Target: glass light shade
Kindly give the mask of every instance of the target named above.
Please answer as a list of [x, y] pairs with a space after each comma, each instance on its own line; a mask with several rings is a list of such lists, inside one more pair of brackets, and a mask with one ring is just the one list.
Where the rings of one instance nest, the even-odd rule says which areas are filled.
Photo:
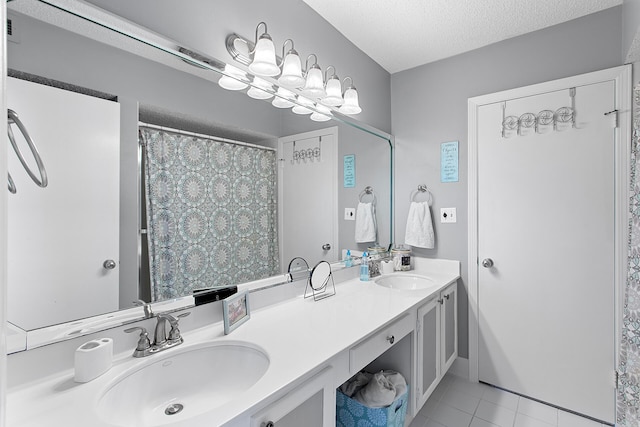
[[302, 92], [303, 95], [309, 98], [323, 98], [326, 94], [324, 89], [324, 85], [322, 72], [317, 64], [314, 64], [307, 72], [306, 82]]
[[302, 105], [295, 105], [292, 110], [295, 114], [310, 114], [314, 112], [308, 107], [314, 107], [314, 102], [304, 97], [299, 96], [298, 99], [298, 103]]
[[255, 48], [253, 62], [249, 65], [249, 69], [253, 74], [263, 76], [275, 76], [279, 74], [280, 70], [276, 62], [275, 47], [269, 35], [265, 33], [266, 34], [261, 35], [257, 43]]
[[278, 81], [281, 85], [293, 88], [297, 88], [301, 87], [305, 84], [305, 80], [302, 75], [301, 66], [301, 61], [296, 51], [292, 49], [287, 54], [284, 59], [282, 73]]
[[331, 110], [327, 107], [323, 105], [319, 104], [315, 106], [317, 111], [316, 111], [311, 114], [310, 119], [314, 121], [321, 122], [327, 121], [331, 119]]
[[295, 98], [295, 94], [287, 89], [281, 87], [277, 89], [277, 93], [272, 103], [273, 106], [279, 108], [292, 108], [295, 104], [290, 100]]
[[272, 85], [260, 78], [256, 77], [253, 82], [255, 86], [251, 86], [247, 92], [247, 95], [255, 99], [268, 99], [274, 96], [274, 94], [268, 91], [273, 89]]
[[344, 94], [344, 103], [339, 109], [340, 112], [344, 114], [357, 114], [362, 111], [359, 105], [358, 98], [358, 93], [354, 87], [349, 87]]
[[342, 97], [342, 92], [341, 83], [338, 77], [334, 75], [327, 81], [326, 86], [326, 97], [322, 98], [321, 103], [328, 106], [338, 106], [343, 105], [344, 101]]
[[242, 90], [246, 88], [248, 84], [242, 81], [247, 79], [246, 73], [230, 65], [225, 65], [224, 71], [231, 76], [224, 75], [219, 79], [218, 84], [223, 88], [229, 90]]

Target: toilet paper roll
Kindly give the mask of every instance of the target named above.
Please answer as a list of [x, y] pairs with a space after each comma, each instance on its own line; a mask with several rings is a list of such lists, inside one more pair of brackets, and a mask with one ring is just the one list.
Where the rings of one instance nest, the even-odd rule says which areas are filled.
[[92, 380], [103, 374], [111, 368], [113, 356], [113, 340], [110, 338], [103, 338], [101, 339], [93, 340], [85, 343], [76, 349], [74, 359], [75, 373], [74, 382], [84, 383]]

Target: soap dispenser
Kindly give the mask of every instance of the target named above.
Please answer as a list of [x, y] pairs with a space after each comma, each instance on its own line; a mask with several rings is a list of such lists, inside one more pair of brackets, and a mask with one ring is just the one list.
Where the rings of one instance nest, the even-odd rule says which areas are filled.
[[353, 261], [352, 256], [350, 250], [347, 250], [346, 255], [344, 262], [345, 267], [352, 267], [353, 265]]
[[361, 261], [360, 270], [360, 281], [369, 281], [369, 273], [368, 256], [367, 252], [363, 252]]

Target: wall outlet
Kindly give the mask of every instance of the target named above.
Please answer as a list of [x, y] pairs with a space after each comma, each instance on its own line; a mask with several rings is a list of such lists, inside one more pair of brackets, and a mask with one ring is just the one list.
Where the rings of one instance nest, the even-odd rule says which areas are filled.
[[440, 222], [443, 223], [456, 223], [457, 221], [457, 217], [456, 208], [441, 208], [440, 213]]
[[355, 208], [345, 208], [344, 219], [347, 220], [351, 220], [355, 221]]

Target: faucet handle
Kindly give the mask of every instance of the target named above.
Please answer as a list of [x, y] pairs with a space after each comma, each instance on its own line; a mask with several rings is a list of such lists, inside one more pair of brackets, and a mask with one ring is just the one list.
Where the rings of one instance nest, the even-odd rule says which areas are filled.
[[186, 312], [175, 317], [171, 315], [165, 315], [171, 326], [171, 329], [169, 333], [168, 340], [172, 342], [178, 341], [182, 339], [180, 331], [178, 325], [179, 319], [186, 317], [192, 313]]
[[153, 317], [154, 314], [151, 307], [151, 304], [144, 301], [140, 299], [139, 299], [132, 302], [134, 306], [142, 306], [144, 311], [145, 317], [147, 319]]
[[134, 350], [133, 357], [141, 357], [145, 355], [151, 349], [151, 345], [149, 337], [147, 332], [145, 328], [141, 327], [133, 327], [124, 330], [125, 333], [132, 333], [140, 330], [140, 334], [136, 349]]

